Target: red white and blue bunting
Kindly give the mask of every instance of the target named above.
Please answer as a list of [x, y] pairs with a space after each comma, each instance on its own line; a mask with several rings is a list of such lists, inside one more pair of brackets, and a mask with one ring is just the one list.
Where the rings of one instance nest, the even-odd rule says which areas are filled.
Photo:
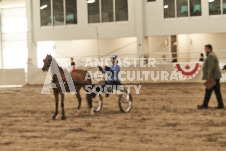
[[181, 78], [186, 79], [191, 79], [197, 76], [199, 73], [202, 67], [202, 63], [200, 62], [198, 63], [193, 62], [189, 63], [173, 63], [173, 67], [174, 69], [178, 74]]

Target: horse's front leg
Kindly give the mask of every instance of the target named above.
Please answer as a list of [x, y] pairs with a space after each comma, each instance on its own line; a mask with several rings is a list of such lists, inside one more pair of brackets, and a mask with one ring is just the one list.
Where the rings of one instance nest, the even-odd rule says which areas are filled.
[[81, 106], [81, 103], [82, 99], [78, 91], [76, 95], [76, 96], [78, 100], [78, 109], [76, 114], [77, 116], [81, 114], [80, 113], [81, 109], [80, 110]]
[[59, 96], [57, 92], [54, 92], [55, 102], [55, 104], [56, 108], [54, 116], [51, 118], [56, 119], [57, 119], [58, 111], [58, 104]]
[[91, 94], [86, 94], [87, 99], [89, 107], [90, 107], [90, 115], [94, 115], [94, 109], [92, 105], [92, 98]]
[[64, 108], [64, 95], [65, 94], [61, 93], [61, 105], [62, 111], [62, 115], [61, 119], [64, 120], [66, 119]]

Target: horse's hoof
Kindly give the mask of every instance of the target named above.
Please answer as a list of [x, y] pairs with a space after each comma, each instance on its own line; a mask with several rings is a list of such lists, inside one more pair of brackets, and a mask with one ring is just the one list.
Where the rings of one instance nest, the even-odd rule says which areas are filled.
[[93, 107], [90, 111], [90, 115], [94, 115], [94, 112]]
[[54, 120], [58, 119], [59, 118], [55, 115], [51, 118]]
[[62, 116], [61, 119], [62, 120], [66, 120], [66, 116]]
[[90, 113], [90, 115], [94, 115], [94, 108], [91, 108]]

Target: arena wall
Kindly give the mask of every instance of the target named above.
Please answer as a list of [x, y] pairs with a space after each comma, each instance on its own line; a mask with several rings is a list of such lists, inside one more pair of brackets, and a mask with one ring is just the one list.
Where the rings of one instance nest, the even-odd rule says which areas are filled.
[[103, 39], [94, 39], [82, 40], [62, 41], [56, 41], [55, 44], [56, 53], [56, 57], [79, 57], [85, 56], [96, 57], [103, 56], [111, 54], [124, 55], [129, 55], [129, 54], [133, 55], [137, 54], [137, 39], [134, 37], [127, 37], [123, 38], [119, 38]]
[[[37, 68], [37, 42], [44, 41], [52, 41], [55, 43], [54, 48], [56, 52], [56, 58], [66, 58], [69, 63], [69, 57], [74, 57], [84, 61], [87, 57], [92, 57], [107, 56], [111, 54], [116, 54], [122, 57], [140, 57], [143, 55], [146, 57], [156, 58], [158, 62], [162, 57], [163, 53], [171, 63], [172, 57], [170, 39], [170, 35], [177, 35], [177, 42], [174, 44], [177, 45], [178, 62], [194, 62], [198, 61], [200, 53], [204, 51], [204, 45], [208, 43], [212, 44], [221, 62], [226, 62], [225, 48], [226, 30], [224, 26], [226, 24], [225, 15], [209, 16], [208, 1], [202, 1], [202, 16], [196, 17], [191, 17], [168, 19], [164, 19], [163, 1], [148, 2], [145, 0], [141, 1], [135, 0], [128, 0], [129, 20], [125, 22], [114, 22], [108, 23], [88, 24], [87, 3], [85, 0], [77, 0], [78, 12], [78, 24], [71, 26], [40, 27], [40, 1], [26, 0], [28, 23], [28, 59], [32, 62], [27, 66], [34, 69], [28, 70], [28, 75], [34, 75], [40, 69]], [[28, 77], [28, 81], [34, 81], [30, 83], [41, 83]], [[130, 71], [138, 70], [139, 69], [134, 69]], [[82, 66], [82, 63], [77, 65]]]
[[190, 56], [191, 60], [189, 61], [198, 61], [197, 55], [199, 57], [201, 52], [205, 53], [204, 52], [204, 45], [208, 44], [212, 44], [213, 48], [213, 51], [217, 54], [220, 61], [221, 63], [226, 62], [226, 42], [225, 44], [226, 38], [226, 34], [224, 33], [220, 33], [216, 34], [191, 34], [189, 35], [190, 41]]
[[[156, 67], [151, 67], [153, 66], [148, 67], [148, 65], [145, 67], [135, 66], [133, 65], [129, 67], [122, 67], [120, 71], [125, 73], [122, 73], [121, 78], [126, 80], [122, 80], [123, 85], [124, 84], [128, 84], [151, 83], [203, 83], [202, 77], [202, 73], [201, 68], [200, 66], [200, 70], [195, 77], [191, 79], [187, 79], [179, 77], [176, 73], [175, 71], [172, 63], [168, 64], [156, 64]], [[42, 71], [40, 68], [29, 68], [29, 73], [27, 79], [27, 83], [30, 84], [44, 84], [45, 81], [47, 76], [47, 73]], [[98, 68], [90, 68], [78, 67], [81, 69], [86, 69], [91, 73], [93, 80], [92, 78], [93, 83], [97, 84], [101, 79], [101, 74], [96, 74], [99, 76], [94, 76], [95, 74], [94, 73], [98, 71]], [[221, 83], [222, 82], [226, 82], [226, 73], [222, 73]], [[148, 71], [151, 73], [146, 75], [149, 75], [147, 76], [141, 71], [147, 72]], [[165, 77], [164, 76], [165, 72], [169, 73], [169, 76]], [[220, 64], [221, 69], [226, 64]], [[133, 73], [135, 73], [134, 77]], [[127, 74], [129, 73], [130, 75]]]
[[[34, 1], [26, 0], [27, 7], [28, 27], [28, 41], [29, 57], [32, 61], [33, 66], [36, 66], [37, 58], [37, 42], [42, 41], [54, 41], [57, 54], [55, 55], [58, 57], [85, 56], [90, 55], [98, 56], [99, 54], [104, 55], [116, 49], [116, 45], [120, 47], [124, 40], [117, 40], [120, 39], [129, 39], [129, 37], [136, 39], [136, 43], [132, 46], [116, 52], [119, 54], [125, 54], [129, 55], [134, 54], [161, 59], [162, 55], [165, 54], [170, 62], [171, 61], [170, 42], [170, 35], [177, 35], [178, 61], [182, 62], [193, 61], [197, 61], [199, 57], [200, 52], [203, 52], [203, 48], [204, 44], [209, 43], [213, 44], [216, 52], [220, 55], [223, 54], [217, 51], [225, 51], [225, 45], [223, 40], [218, 40], [220, 36], [225, 36], [226, 34], [222, 34], [218, 37], [218, 33], [226, 33], [226, 28], [223, 26], [226, 24], [225, 15], [209, 16], [208, 1], [202, 1], [201, 7], [202, 9], [202, 16], [196, 17], [191, 17], [168, 19], [164, 19], [163, 1], [156, 1], [152, 2], [132, 0], [128, 0], [129, 20], [125, 22], [99, 23], [95, 24], [88, 24], [87, 2], [83, 0], [77, 0], [78, 8], [78, 25], [63, 26], [43, 27], [40, 26], [40, 0]], [[97, 43], [97, 39], [99, 39], [99, 44]], [[106, 48], [107, 44], [110, 48]]]
[[25, 75], [25, 70], [23, 69], [0, 69], [0, 85], [25, 85], [26, 83], [25, 78], [26, 80]]
[[162, 56], [164, 53], [171, 63], [171, 56], [169, 40], [170, 36], [151, 36], [153, 37], [148, 37], [149, 49], [149, 57], [154, 58], [158, 61], [162, 59]]
[[146, 8], [146, 36], [152, 36], [169, 35], [188, 34], [209, 33], [219, 33], [226, 32], [226, 30], [225, 26], [226, 22], [225, 15], [214, 15], [210, 16], [209, 13], [209, 1], [207, 0], [202, 0], [201, 2], [202, 16], [194, 17], [184, 17], [168, 19], [164, 19], [164, 9], [163, 7], [164, 5], [162, 0], [156, 0], [158, 1], [146, 3]]

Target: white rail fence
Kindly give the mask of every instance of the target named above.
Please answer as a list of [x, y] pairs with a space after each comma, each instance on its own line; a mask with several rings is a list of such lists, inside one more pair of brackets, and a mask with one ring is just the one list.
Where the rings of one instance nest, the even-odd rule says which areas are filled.
[[[34, 67], [26, 69], [27, 68], [9, 69], [0, 69], [0, 85], [15, 85], [36, 84], [43, 84], [46, 77], [46, 73], [42, 72], [41, 68]], [[140, 59], [143, 57], [136, 54], [119, 54], [118, 57], [121, 62], [124, 58], [130, 63], [130, 67], [122, 67], [120, 71], [131, 72], [135, 71], [139, 73], [141, 78], [144, 78], [145, 74], [142, 74], [142, 71], [166, 71], [170, 73], [174, 70], [172, 62], [172, 54], [160, 53], [150, 53], [148, 58], [154, 58], [156, 61], [156, 68], [150, 67], [140, 67], [140, 63], [144, 64], [135, 58]], [[94, 68], [89, 66], [85, 67], [90, 61], [93, 62], [97, 61], [99, 59], [100, 62], [97, 65], [105, 66], [105, 59], [108, 59], [108, 64], [111, 64], [109, 59], [111, 55], [104, 56], [100, 56], [96, 55], [97, 56], [73, 56], [74, 60], [76, 63], [76, 67], [90, 71], [92, 73], [98, 71], [98, 67]], [[199, 58], [200, 52], [192, 52], [190, 53], [177, 53], [179, 62], [180, 63], [184, 62], [189, 64], [189, 61], [179, 61], [183, 59], [193, 60], [193, 62], [198, 62]], [[149, 77], [149, 80], [137, 80], [137, 78], [133, 80], [127, 80], [123, 83], [145, 83], [166, 82], [177, 82], [179, 81], [165, 81], [159, 80], [155, 81], [150, 79], [152, 77]], [[63, 68], [68, 68], [68, 70], [71, 70], [70, 63], [70, 58], [63, 57], [65, 58], [55, 58]], [[223, 69], [223, 66], [226, 65], [226, 51], [216, 51], [217, 54], [220, 61], [220, 68]], [[201, 77], [203, 76], [201, 71], [197, 76], [191, 80], [181, 81], [180, 82], [202, 82]], [[162, 55], [166, 55], [166, 59], [170, 63], [161, 64], [160, 62], [162, 59]], [[190, 56], [188, 57], [184, 57], [183, 55]], [[14, 65], [16, 62], [14, 59]], [[127, 76], [124, 73], [123, 76]], [[223, 73], [223, 79], [225, 76]], [[196, 56], [192, 58], [191, 56]], [[95, 82], [95, 77], [93, 77]], [[148, 61], [147, 63], [146, 65], [148, 65]], [[135, 64], [137, 65], [135, 68]]]

